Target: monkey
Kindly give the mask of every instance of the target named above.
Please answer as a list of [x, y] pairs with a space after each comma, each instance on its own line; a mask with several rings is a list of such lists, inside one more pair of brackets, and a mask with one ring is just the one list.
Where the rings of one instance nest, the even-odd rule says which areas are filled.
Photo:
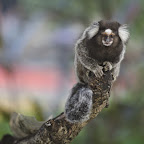
[[76, 75], [77, 75], [78, 83], [73, 87], [65, 106], [65, 114], [68, 121], [72, 123], [77, 122], [82, 122], [88, 120], [91, 111], [92, 105], [92, 97], [93, 93], [89, 87], [88, 89], [88, 84], [89, 80], [88, 77], [88, 73], [91, 72], [93, 73], [95, 77], [100, 78], [104, 75], [104, 71], [111, 71], [113, 76], [113, 81], [115, 81], [119, 75], [120, 65], [124, 57], [126, 46], [128, 42], [130, 35], [126, 24], [122, 25], [116, 21], [100, 20], [102, 21], [92, 23], [88, 28], [86, 28], [79, 40], [77, 42], [75, 46], [75, 58], [74, 62]]
[[96, 77], [101, 77], [103, 74], [103, 68], [105, 71], [114, 69], [113, 76], [115, 81], [119, 74], [120, 64], [124, 57], [125, 50], [129, 37], [129, 33], [127, 29], [127, 25], [121, 25], [117, 22], [106, 21], [102, 20], [97, 23], [92, 24], [92, 26], [88, 27], [84, 32], [82, 36], [78, 41], [76, 44], [75, 51], [75, 68], [76, 72], [79, 82], [87, 83], [84, 79], [85, 71], [89, 70], [94, 73]]

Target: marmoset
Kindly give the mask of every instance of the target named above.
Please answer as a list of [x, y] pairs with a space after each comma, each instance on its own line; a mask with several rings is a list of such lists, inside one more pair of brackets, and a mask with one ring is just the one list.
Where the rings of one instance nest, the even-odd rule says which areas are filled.
[[130, 35], [126, 25], [122, 25], [115, 21], [100, 20], [102, 21], [96, 22], [95, 22], [91, 25], [85, 30], [80, 38], [77, 42], [75, 48], [75, 66], [76, 74], [78, 79], [78, 83], [73, 87], [70, 95], [66, 103], [65, 108], [65, 113], [67, 120], [73, 123], [74, 122], [81, 122], [86, 121], [89, 117], [91, 111], [92, 105], [92, 91], [88, 88], [87, 83], [88, 85], [88, 72], [92, 72], [95, 76], [99, 78], [103, 76], [105, 70], [106, 71], [111, 71], [113, 76], [114, 81], [115, 81], [119, 74], [120, 66], [122, 60], [123, 60], [127, 43]]

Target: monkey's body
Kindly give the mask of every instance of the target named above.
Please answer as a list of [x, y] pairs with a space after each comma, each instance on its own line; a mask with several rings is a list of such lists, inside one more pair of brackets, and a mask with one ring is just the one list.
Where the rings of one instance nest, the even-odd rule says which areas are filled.
[[101, 65], [104, 63], [102, 62], [108, 61], [112, 63], [118, 63], [120, 60], [120, 55], [123, 49], [123, 45], [121, 43], [121, 41], [117, 47], [108, 46], [110, 47], [100, 46], [96, 45], [98, 46], [91, 45], [89, 47], [89, 54], [88, 52], [89, 57], [90, 57], [98, 61], [98, 64]]
[[[87, 42], [88, 43], [90, 42], [88, 41], [84, 43], [83, 42], [83, 47], [89, 47], [89, 53], [88, 51], [87, 56], [91, 58], [96, 61], [98, 65], [103, 66], [104, 66], [104, 62], [109, 62], [113, 65], [116, 65], [117, 63], [118, 68], [117, 67], [113, 67], [112, 70], [113, 74], [115, 78], [115, 80], [118, 75], [118, 70], [115, 70], [120, 68], [118, 65], [118, 64], [120, 65], [121, 60], [122, 62], [123, 57], [121, 57], [122, 53], [122, 50], [124, 53], [125, 49], [123, 46], [121, 42], [120, 43], [117, 47], [112, 47], [98, 46], [92, 45], [92, 42], [91, 45], [87, 46]], [[75, 56], [75, 68], [77, 76], [80, 82], [84, 83], [88, 83], [87, 72], [89, 69], [86, 68], [81, 62], [77, 56], [76, 54]], [[76, 48], [79, 49], [81, 51], [79, 47]], [[82, 46], [82, 43], [81, 44]]]
[[[89, 112], [85, 113], [80, 113], [83, 107], [79, 104], [82, 103], [82, 99], [78, 99], [78, 102], [75, 97], [79, 97], [80, 92], [85, 86], [85, 93], [87, 93], [86, 91], [92, 91], [86, 86], [89, 82], [89, 78], [88, 73], [91, 72], [97, 77], [99, 78], [103, 75], [104, 71], [111, 71], [114, 79], [114, 82], [119, 74], [120, 64], [124, 57], [125, 49], [129, 36], [129, 33], [126, 26], [122, 25], [117, 22], [107, 21], [100, 21], [97, 23], [95, 23], [86, 29], [81, 37], [76, 44], [75, 51], [75, 66], [76, 74], [78, 78], [78, 83], [77, 85], [81, 85], [77, 91], [75, 88], [76, 86], [72, 89], [72, 92], [68, 99], [74, 99], [74, 101], [73, 102], [68, 100], [66, 104], [66, 112], [65, 112], [67, 119], [71, 122], [81, 122], [87, 120], [90, 114], [91, 104], [91, 100], [87, 101], [87, 107]], [[71, 109], [71, 105], [75, 104], [75, 106], [77, 102], [79, 106], [79, 107]], [[70, 115], [71, 111], [75, 115], [71, 116]], [[86, 96], [84, 93], [83, 97], [83, 98]]]
[[[88, 29], [86, 29], [83, 35], [79, 41], [77, 43], [75, 49], [76, 54], [75, 55], [75, 65], [76, 73], [80, 82], [82, 82], [86, 83], [85, 78], [86, 71], [89, 70], [95, 73], [97, 73], [99, 69], [99, 66], [101, 66], [106, 70], [113, 70], [113, 76], [115, 80], [118, 75], [118, 69], [120, 68], [120, 64], [124, 57], [125, 49], [125, 44], [127, 41], [123, 42], [118, 34], [119, 33], [118, 30], [120, 26], [120, 24], [116, 22], [102, 21], [100, 21], [98, 31], [97, 29], [97, 25], [91, 26]], [[107, 29], [110, 29], [115, 35], [113, 39], [113, 43], [109, 46], [105, 46], [102, 42], [102, 40], [103, 36], [100, 34]], [[111, 69], [107, 69], [104, 65], [107, 61], [110, 65], [111, 63]], [[90, 30], [91, 32], [91, 27], [96, 30], [94, 34], [89, 33]], [[98, 76], [102, 76], [102, 72], [101, 70], [100, 75], [95, 75]], [[87, 36], [90, 35], [92, 36]]]

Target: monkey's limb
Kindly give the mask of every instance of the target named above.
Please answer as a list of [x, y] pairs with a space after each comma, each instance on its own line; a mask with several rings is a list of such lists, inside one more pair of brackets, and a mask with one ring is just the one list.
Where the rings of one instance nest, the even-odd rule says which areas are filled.
[[[111, 71], [108, 71], [99, 79], [95, 77], [90, 77], [90, 82], [88, 85], [88, 86], [93, 92], [93, 104], [91, 114], [88, 120], [84, 122], [80, 123], [71, 123], [68, 121], [67, 121], [65, 116], [64, 113], [61, 114], [55, 118], [49, 120], [42, 125], [35, 133], [31, 134], [24, 138], [18, 139], [17, 139], [14, 137], [8, 136], [12, 139], [13, 137], [13, 141], [10, 141], [10, 143], [6, 142], [6, 144], [67, 144], [71, 142], [78, 134], [86, 124], [88, 124], [89, 121], [97, 116], [106, 105], [108, 99], [110, 94], [110, 91], [112, 83], [112, 76], [110, 72]], [[23, 129], [23, 125], [21, 125], [21, 129]], [[1, 144], [5, 144], [3, 139], [3, 143]]]
[[79, 40], [75, 48], [75, 53], [76, 51], [75, 58], [75, 62], [79, 62], [78, 61], [86, 68], [94, 73], [96, 77], [101, 77], [103, 74], [103, 67], [99, 65], [98, 66], [98, 61], [88, 56], [88, 51], [85, 45], [85, 41], [83, 42], [82, 42]]

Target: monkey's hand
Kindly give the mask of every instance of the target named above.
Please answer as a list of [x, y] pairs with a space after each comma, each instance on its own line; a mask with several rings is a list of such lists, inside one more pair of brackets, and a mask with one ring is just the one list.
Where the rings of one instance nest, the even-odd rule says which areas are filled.
[[104, 65], [103, 69], [104, 67], [104, 71], [108, 71], [112, 70], [113, 67], [111, 63], [107, 61], [103, 62], [103, 67]]
[[97, 65], [95, 69], [94, 71], [93, 69], [93, 73], [94, 73], [96, 77], [101, 78], [99, 77], [103, 76], [103, 67], [98, 65]]

